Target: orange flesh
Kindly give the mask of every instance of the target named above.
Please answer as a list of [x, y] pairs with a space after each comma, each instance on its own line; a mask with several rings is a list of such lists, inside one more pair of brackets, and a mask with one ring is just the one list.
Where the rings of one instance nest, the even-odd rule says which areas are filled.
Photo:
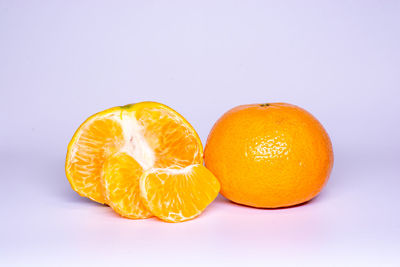
[[179, 222], [188, 220], [197, 216], [217, 197], [220, 187], [219, 182], [212, 173], [201, 164], [197, 164], [186, 168], [178, 170], [160, 169], [154, 169], [144, 174], [141, 179], [140, 184], [141, 193], [145, 204], [154, 215], [163, 220], [169, 222]]

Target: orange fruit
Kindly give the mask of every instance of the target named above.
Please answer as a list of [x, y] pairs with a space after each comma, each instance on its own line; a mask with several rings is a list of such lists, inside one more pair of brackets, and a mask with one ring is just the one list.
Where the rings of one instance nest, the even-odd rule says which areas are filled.
[[[143, 207], [138, 196], [138, 184], [141, 173], [152, 168], [184, 168], [193, 164], [203, 164], [202, 144], [197, 134], [193, 128], [180, 114], [163, 104], [152, 102], [141, 102], [141, 103], [111, 108], [91, 116], [78, 128], [68, 146], [65, 169], [67, 177], [73, 189], [81, 195], [100, 203], [107, 203], [121, 215], [132, 218], [149, 216], [148, 212]], [[106, 166], [102, 166], [107, 162]]]
[[238, 106], [228, 111], [217, 121], [209, 134], [204, 153], [205, 165], [217, 178], [220, 182], [222, 195], [234, 202], [255, 207], [272, 208], [291, 206], [305, 202], [315, 197], [321, 190], [327, 181], [333, 165], [333, 154], [331, 141], [327, 133], [317, 119], [302, 108], [290, 104], [280, 103], [254, 104]]
[[157, 168], [149, 170], [141, 177], [140, 186], [142, 198], [145, 204], [154, 215], [163, 220], [169, 222], [182, 222], [193, 218], [199, 215], [217, 196], [219, 192], [220, 186], [218, 181], [212, 173], [205, 167], [201, 164], [195, 164], [185, 168], [175, 169], [170, 169], [166, 168], [162, 169]]

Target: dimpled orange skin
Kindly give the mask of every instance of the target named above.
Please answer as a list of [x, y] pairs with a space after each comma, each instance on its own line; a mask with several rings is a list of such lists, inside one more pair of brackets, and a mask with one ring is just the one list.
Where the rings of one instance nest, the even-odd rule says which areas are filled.
[[333, 154], [331, 141], [327, 133], [317, 119], [300, 107], [284, 103], [272, 103], [270, 104], [254, 104], [238, 106], [225, 113], [215, 124], [208, 137], [204, 155], [206, 167], [215, 175], [220, 182], [222, 195], [234, 202], [250, 206], [264, 208], [275, 208], [293, 206], [307, 201], [315, 197], [321, 190], [328, 180], [333, 164]]

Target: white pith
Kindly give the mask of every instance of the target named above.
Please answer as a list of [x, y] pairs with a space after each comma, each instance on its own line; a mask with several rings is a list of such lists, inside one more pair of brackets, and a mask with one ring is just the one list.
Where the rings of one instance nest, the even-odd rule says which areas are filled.
[[194, 164], [184, 167], [177, 168], [173, 167], [159, 168], [155, 168], [150, 171], [160, 173], [165, 173], [174, 175], [183, 174], [187, 174], [191, 172], [193, 167], [197, 164]]
[[125, 142], [123, 146], [120, 151], [125, 153], [129, 155], [135, 159], [141, 166], [145, 170], [150, 169], [154, 164], [155, 160], [155, 156], [153, 151], [148, 144], [143, 135], [143, 128], [138, 122], [135, 116], [135, 111], [121, 111], [121, 114], [115, 118], [120, 124], [122, 128]]

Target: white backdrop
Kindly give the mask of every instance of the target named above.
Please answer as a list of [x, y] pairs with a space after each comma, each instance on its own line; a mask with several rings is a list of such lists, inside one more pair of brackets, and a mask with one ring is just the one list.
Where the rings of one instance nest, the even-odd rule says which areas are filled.
[[[246, 265], [251, 263], [279, 265], [354, 266], [399, 265], [400, 223], [398, 208], [400, 133], [400, 104], [400, 3], [396, 1], [110, 1], [0, 1], [0, 118], [1, 128], [0, 165], [1, 169], [0, 204], [3, 211], [0, 223], [0, 263], [7, 265], [62, 265], [95, 263], [101, 266], [116, 262], [131, 266], [137, 263], [192, 265], [215, 264]], [[166, 224], [154, 219], [135, 221], [119, 218], [107, 208], [86, 201], [73, 192], [65, 177], [63, 167], [67, 144], [80, 123], [91, 114], [110, 107], [144, 100], [159, 101], [172, 107], [185, 116], [198, 132], [204, 144], [214, 122], [227, 110], [239, 104], [274, 102], [288, 102], [305, 108], [318, 118], [330, 134], [334, 146], [335, 164], [330, 181], [319, 197], [306, 205], [288, 209], [270, 210], [254, 209], [236, 205], [220, 197], [198, 219], [180, 224]]]

